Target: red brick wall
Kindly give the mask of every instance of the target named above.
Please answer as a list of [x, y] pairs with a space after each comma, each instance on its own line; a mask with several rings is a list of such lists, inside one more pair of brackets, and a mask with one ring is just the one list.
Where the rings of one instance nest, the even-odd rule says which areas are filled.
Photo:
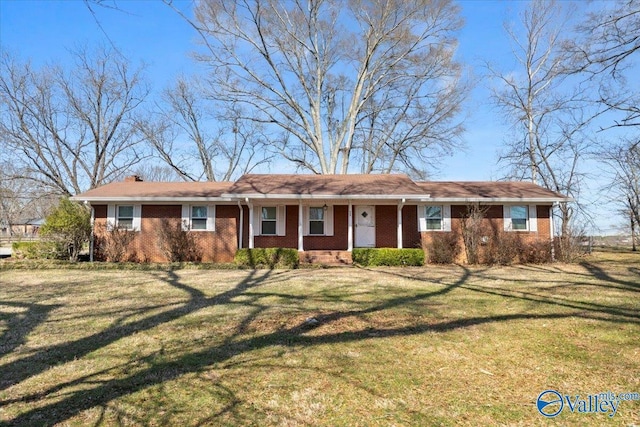
[[348, 246], [348, 205], [334, 205], [334, 236], [304, 236], [304, 250], [347, 250]]
[[[254, 236], [254, 248], [268, 248], [272, 247], [289, 248], [298, 248], [297, 232], [298, 224], [298, 211], [299, 207], [296, 205], [286, 206], [286, 236]], [[246, 227], [248, 227], [248, 223], [249, 219], [247, 214], [245, 218]], [[254, 211], [254, 215], [258, 215], [261, 213]]]
[[[536, 208], [537, 220], [537, 232], [521, 231], [511, 231], [506, 233], [517, 235], [524, 242], [531, 242], [539, 240], [551, 240], [549, 212], [550, 205], [541, 205]], [[491, 205], [485, 213], [482, 226], [487, 236], [490, 237], [504, 232], [503, 205]], [[459, 257], [458, 262], [466, 262], [462, 237], [462, 219], [467, 213], [467, 205], [451, 205], [452, 225], [452, 232], [458, 233], [459, 237], [459, 244], [462, 249]], [[422, 246], [426, 248], [432, 240], [432, 238], [443, 232], [421, 232]]]
[[375, 218], [376, 228], [375, 233], [376, 235], [375, 246], [379, 248], [388, 247], [393, 248], [397, 248], [397, 206], [393, 205], [377, 205], [375, 209]]
[[[239, 221], [239, 210], [237, 205], [217, 205], [216, 210], [216, 232], [193, 232], [196, 238], [205, 262], [227, 262], [232, 260], [237, 248], [237, 229]], [[156, 231], [164, 218], [181, 218], [181, 205], [142, 205], [141, 230], [130, 245], [129, 256], [132, 260], [152, 262], [165, 262], [166, 258], [159, 248]], [[348, 243], [348, 205], [334, 205], [334, 236], [304, 236], [304, 245], [306, 250], [346, 250]], [[376, 247], [397, 247], [397, 205], [377, 205], [376, 210]], [[286, 206], [287, 223], [285, 236], [255, 236], [255, 247], [277, 247], [298, 248], [298, 205]], [[426, 246], [438, 232], [419, 232], [417, 206], [413, 205], [405, 205], [402, 210], [403, 220], [403, 248]], [[549, 205], [537, 207], [538, 232], [515, 232], [525, 241], [551, 238], [550, 233]], [[501, 205], [490, 206], [486, 213], [485, 226], [488, 234], [503, 231], [503, 209]], [[95, 228], [98, 235], [106, 228], [107, 205], [94, 205]], [[453, 205], [452, 210], [452, 231], [461, 233], [461, 219], [468, 209], [463, 205]], [[248, 208], [244, 205], [243, 247], [248, 247]], [[96, 260], [100, 260], [100, 252], [96, 251]]]
[[421, 236], [418, 227], [417, 205], [405, 205], [402, 210], [403, 232], [403, 248], [417, 248], [421, 247]]
[[[199, 247], [203, 262], [227, 262], [232, 261], [237, 249], [237, 227], [239, 215], [239, 207], [232, 205], [217, 205], [216, 210], [216, 216], [215, 231], [196, 231], [192, 232]], [[159, 241], [157, 233], [163, 219], [167, 218], [180, 220], [182, 213], [181, 205], [142, 205], [141, 214], [141, 228], [130, 245], [126, 257], [131, 260], [142, 262], [164, 262], [168, 261], [159, 246]], [[107, 215], [107, 205], [95, 205], [94, 209], [95, 215], [95, 228], [97, 237], [102, 236], [106, 227]], [[100, 260], [104, 258], [96, 246], [95, 260]]]

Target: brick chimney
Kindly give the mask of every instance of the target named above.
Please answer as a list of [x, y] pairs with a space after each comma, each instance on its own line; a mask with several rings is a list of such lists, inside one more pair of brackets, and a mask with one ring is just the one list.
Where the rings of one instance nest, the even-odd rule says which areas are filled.
[[131, 175], [133, 176], [129, 176], [125, 177], [124, 182], [141, 182], [144, 180], [138, 175]]

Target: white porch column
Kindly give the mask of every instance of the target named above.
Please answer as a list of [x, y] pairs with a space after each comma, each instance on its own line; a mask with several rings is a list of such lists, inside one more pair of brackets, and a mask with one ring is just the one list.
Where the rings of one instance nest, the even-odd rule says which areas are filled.
[[406, 199], [402, 199], [401, 203], [398, 204], [397, 209], [397, 248], [402, 250], [403, 246], [403, 232], [402, 213], [402, 209]]
[[352, 215], [353, 207], [351, 202], [349, 199], [348, 206], [348, 247], [347, 249], [350, 253], [353, 249], [353, 213]]
[[301, 201], [299, 201], [298, 223], [298, 251], [303, 253], [304, 249], [304, 238], [303, 233], [304, 235], [303, 211], [303, 206]]
[[254, 247], [254, 213], [253, 204], [248, 200], [250, 199], [246, 199], [247, 205], [248, 203], [249, 213], [248, 225], [249, 227], [249, 234], [248, 238], [249, 242], [248, 243], [249, 249], [253, 249]]

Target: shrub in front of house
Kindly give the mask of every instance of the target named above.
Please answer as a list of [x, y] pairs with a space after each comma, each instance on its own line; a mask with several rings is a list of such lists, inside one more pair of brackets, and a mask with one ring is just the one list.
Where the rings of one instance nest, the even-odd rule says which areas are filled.
[[259, 268], [297, 268], [299, 264], [299, 257], [297, 249], [287, 248], [257, 248], [251, 249], [246, 248], [237, 250], [234, 261], [237, 265], [242, 267]]
[[520, 258], [520, 262], [526, 264], [543, 264], [552, 262], [552, 243], [544, 240], [537, 240], [534, 241], [523, 243]]
[[455, 263], [457, 258], [460, 254], [462, 249], [460, 243], [460, 239], [458, 233], [450, 232], [452, 233], [434, 233], [429, 243], [425, 245], [428, 262], [434, 264], [451, 264]]
[[66, 259], [69, 257], [67, 248], [61, 243], [53, 241], [32, 241], [28, 242], [13, 242], [12, 247], [13, 257], [20, 259]]
[[130, 262], [137, 261], [135, 254], [131, 251], [130, 246], [136, 236], [135, 232], [124, 228], [101, 226], [98, 230], [94, 241], [96, 254], [97, 252], [100, 258], [108, 262]]
[[355, 248], [352, 252], [352, 259], [354, 263], [364, 266], [423, 266], [425, 257], [423, 249], [409, 249], [387, 248]]
[[66, 198], [63, 198], [51, 214], [46, 218], [45, 222], [40, 231], [40, 235], [48, 241], [54, 243], [55, 247], [64, 247], [64, 251], [66, 258], [73, 262], [77, 261], [80, 253], [85, 244], [89, 242], [92, 227], [91, 222], [91, 215], [89, 210], [86, 206], [73, 202]]
[[157, 229], [158, 239], [158, 244], [161, 250], [170, 262], [200, 262], [202, 259], [202, 253], [197, 243], [195, 234], [188, 232], [180, 221], [166, 218], [161, 221], [161, 226]]
[[502, 265], [510, 265], [516, 262], [523, 249], [523, 243], [519, 234], [499, 231], [490, 239], [485, 255], [485, 264], [491, 265], [495, 264]]

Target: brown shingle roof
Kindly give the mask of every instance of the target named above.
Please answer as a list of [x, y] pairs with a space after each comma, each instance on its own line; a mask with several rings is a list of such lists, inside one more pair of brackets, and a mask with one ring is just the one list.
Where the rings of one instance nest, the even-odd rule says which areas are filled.
[[321, 197], [383, 199], [403, 198], [425, 202], [429, 200], [445, 202], [467, 202], [531, 201], [550, 202], [568, 200], [566, 197], [529, 182], [464, 182], [444, 181], [414, 182], [405, 174], [388, 174], [310, 175], [276, 174], [247, 174], [235, 182], [119, 182], [108, 184], [75, 196], [73, 200], [96, 202], [125, 201], [155, 201], [224, 200], [231, 201], [248, 197], [301, 198], [317, 196]]
[[91, 201], [96, 200], [121, 200], [138, 199], [142, 200], [170, 198], [212, 198], [219, 197], [231, 187], [232, 182], [115, 182], [88, 191], [74, 197], [74, 199], [82, 201], [87, 200]]
[[359, 174], [337, 175], [271, 174], [248, 174], [241, 177], [228, 191], [229, 195], [248, 195], [253, 194], [268, 195], [332, 195], [343, 196], [352, 195], [356, 196], [375, 195], [379, 196], [410, 195], [423, 195], [423, 190], [405, 174]]
[[499, 181], [495, 182], [433, 181], [415, 183], [426, 193], [432, 198], [461, 199], [565, 199], [565, 196], [539, 186], [530, 182], [505, 182]]

